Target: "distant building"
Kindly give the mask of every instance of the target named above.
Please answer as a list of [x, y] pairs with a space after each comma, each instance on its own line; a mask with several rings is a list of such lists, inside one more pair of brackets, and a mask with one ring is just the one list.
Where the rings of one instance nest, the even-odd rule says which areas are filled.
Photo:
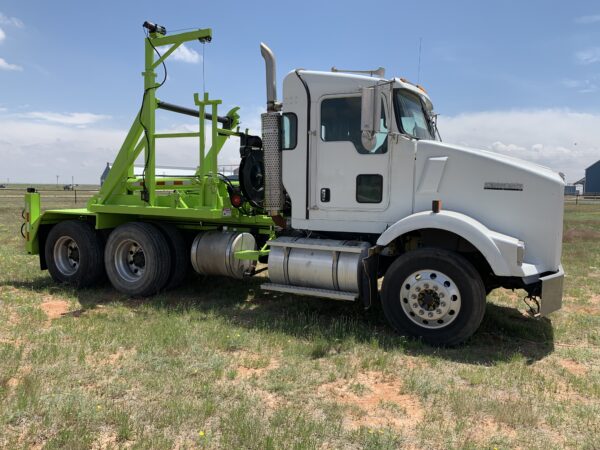
[[600, 194], [600, 160], [590, 166], [586, 170], [585, 175], [584, 194]]
[[578, 195], [578, 193], [577, 186], [573, 184], [568, 184], [570, 185], [565, 185], [564, 190], [564, 195]]
[[107, 177], [111, 167], [111, 164], [107, 162], [106, 166], [104, 170], [101, 175], [100, 180], [100, 185], [102, 186]]

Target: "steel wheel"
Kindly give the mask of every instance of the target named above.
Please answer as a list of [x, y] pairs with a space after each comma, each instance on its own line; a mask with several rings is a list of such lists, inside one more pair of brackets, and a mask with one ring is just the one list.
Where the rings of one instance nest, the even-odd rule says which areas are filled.
[[435, 329], [446, 327], [456, 319], [461, 307], [461, 297], [457, 286], [451, 278], [440, 271], [429, 269], [425, 269], [413, 273], [404, 280], [400, 293], [400, 301], [404, 312], [413, 323], [426, 328]]
[[387, 270], [383, 282], [381, 299], [384, 312], [391, 326], [398, 331], [420, 338], [430, 344], [448, 346], [460, 344], [469, 338], [475, 331], [481, 322], [485, 311], [485, 289], [479, 272], [464, 256], [444, 249], [430, 248], [422, 248], [405, 253], [397, 258]]
[[69, 236], [62, 236], [57, 239], [53, 247], [53, 256], [57, 269], [65, 276], [71, 276], [75, 274], [79, 267], [80, 259], [79, 248], [74, 239]]
[[129, 282], [134, 282], [143, 276], [145, 268], [145, 256], [144, 251], [140, 244], [134, 240], [128, 239], [120, 242], [118, 245], [114, 254], [114, 264], [119, 276]]

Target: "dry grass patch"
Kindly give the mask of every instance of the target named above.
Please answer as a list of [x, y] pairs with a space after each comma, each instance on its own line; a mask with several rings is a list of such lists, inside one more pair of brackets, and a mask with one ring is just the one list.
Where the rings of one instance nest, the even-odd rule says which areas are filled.
[[575, 361], [568, 359], [559, 359], [558, 361], [559, 365], [572, 374], [578, 376], [585, 376], [588, 371], [587, 367]]
[[344, 427], [351, 429], [356, 429], [361, 427], [372, 428], [388, 427], [400, 431], [415, 428], [424, 416], [424, 410], [418, 397], [414, 395], [403, 393], [403, 387], [401, 382], [397, 380], [384, 378], [382, 374], [378, 372], [358, 373], [353, 380], [341, 380], [321, 385], [317, 391], [320, 397], [334, 400], [336, 402], [348, 406], [346, 410], [348, 415], [344, 418]]
[[130, 349], [119, 348], [117, 351], [105, 357], [97, 357], [99, 356], [94, 354], [86, 356], [86, 363], [91, 366], [97, 367], [116, 366], [120, 365], [123, 361], [132, 357], [135, 355], [136, 351], [135, 349]]
[[15, 389], [22, 383], [23, 379], [31, 373], [32, 367], [28, 365], [24, 366], [21, 366], [13, 377], [9, 378], [6, 384], [10, 389]]
[[241, 378], [262, 377], [266, 375], [267, 373], [280, 367], [280, 359], [277, 357], [271, 357], [241, 350], [234, 352], [236, 361], [235, 366], [236, 375]]
[[59, 318], [63, 316], [69, 312], [69, 304], [66, 300], [61, 300], [49, 295], [43, 297], [43, 301], [40, 306], [47, 316], [49, 320], [54, 320]]
[[563, 235], [563, 242], [567, 243], [570, 242], [585, 241], [589, 241], [600, 240], [600, 232], [592, 229], [574, 228], [570, 228], [565, 231]]

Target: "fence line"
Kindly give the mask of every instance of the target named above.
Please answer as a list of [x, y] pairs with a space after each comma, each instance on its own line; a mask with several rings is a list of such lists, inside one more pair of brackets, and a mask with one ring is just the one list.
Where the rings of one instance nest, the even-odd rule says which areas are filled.
[[[76, 205], [78, 201], [88, 201], [94, 194], [99, 192], [99, 189], [74, 189], [70, 190], [58, 189], [43, 189], [36, 189], [36, 192], [42, 194], [55, 193], [59, 193], [63, 195], [56, 195], [50, 194], [47, 198], [54, 200], [57, 199], [72, 199]], [[0, 191], [0, 198], [8, 199], [9, 198], [23, 198], [23, 194], [26, 193], [28, 188], [2, 188]], [[8, 195], [2, 194], [7, 191], [11, 191]], [[22, 194], [14, 194], [14, 192], [21, 192]]]

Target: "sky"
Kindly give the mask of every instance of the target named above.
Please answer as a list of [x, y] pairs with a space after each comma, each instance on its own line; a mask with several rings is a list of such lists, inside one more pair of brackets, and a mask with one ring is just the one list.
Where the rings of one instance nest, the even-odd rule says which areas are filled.
[[[241, 107], [242, 126], [259, 133], [260, 114], [265, 106], [264, 64], [259, 51], [260, 41], [266, 42], [276, 54], [279, 94], [285, 74], [297, 68], [328, 70], [333, 66], [348, 69], [371, 69], [384, 66], [388, 77], [400, 76], [425, 86], [439, 114], [439, 127], [443, 141], [481, 148], [530, 160], [564, 173], [570, 183], [584, 176], [584, 169], [600, 158], [600, 3], [591, 0], [549, 1], [389, 1], [230, 1], [225, 8], [222, 2], [190, 1], [88, 1], [2, 0], [0, 7], [0, 182], [48, 183], [59, 182], [97, 183], [105, 164], [113, 160], [141, 104], [144, 36], [141, 24], [147, 19], [163, 25], [169, 30], [213, 28], [213, 40], [210, 44], [191, 43], [167, 60], [168, 79], [157, 95], [164, 101], [193, 107], [193, 93], [204, 90], [223, 100], [222, 113], [235, 106]], [[197, 162], [197, 142], [179, 140], [160, 143], [156, 160], [163, 165], [194, 166]], [[160, 112], [157, 124], [158, 130], [192, 130], [198, 126], [193, 119]], [[221, 164], [236, 164], [238, 142], [230, 139], [222, 153]]]

